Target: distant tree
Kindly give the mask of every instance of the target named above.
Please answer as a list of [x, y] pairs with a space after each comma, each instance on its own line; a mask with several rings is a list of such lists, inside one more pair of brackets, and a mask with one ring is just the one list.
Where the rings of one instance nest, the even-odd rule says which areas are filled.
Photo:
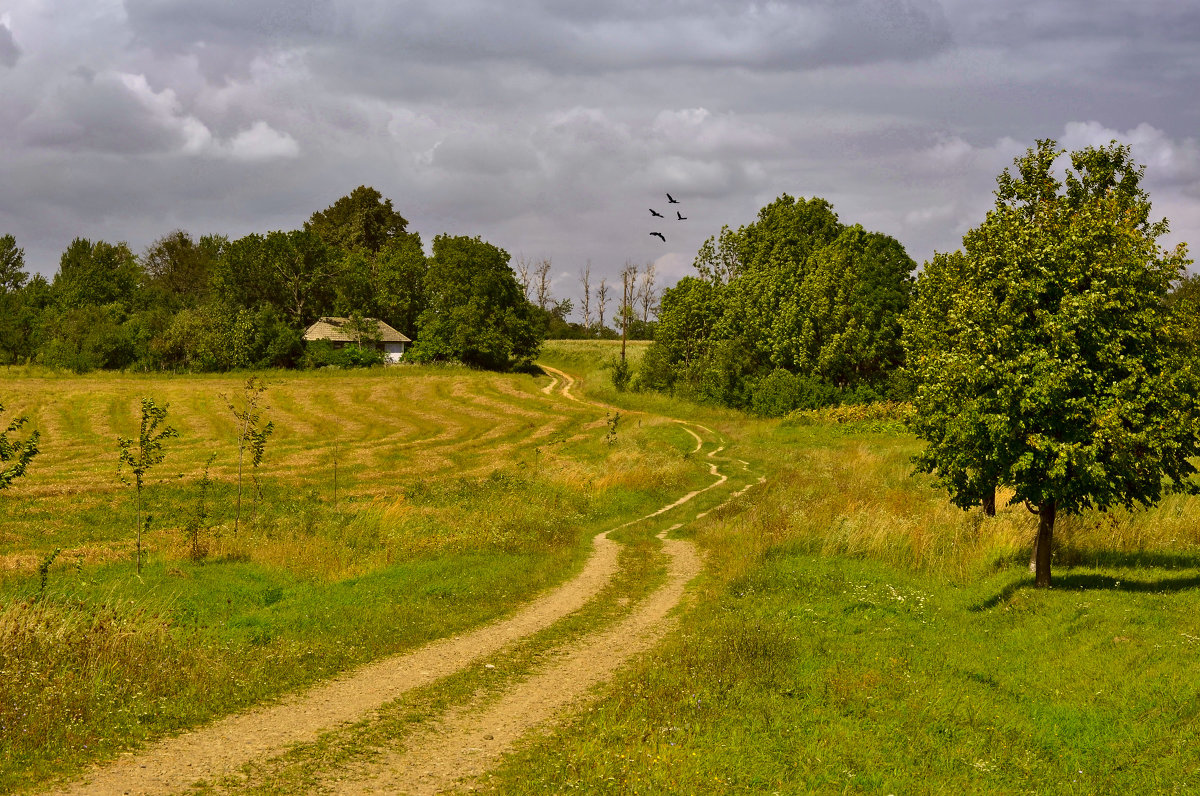
[[24, 270], [24, 250], [16, 245], [16, 239], [11, 233], [0, 237], [0, 295], [21, 289], [28, 278], [28, 274]]
[[593, 320], [591, 310], [591, 262], [589, 258], [585, 266], [580, 272], [580, 279], [582, 290], [582, 324], [585, 330], [590, 330]]
[[92, 241], [82, 238], [75, 238], [61, 257], [59, 270], [52, 284], [60, 306], [67, 308], [107, 305], [117, 303], [127, 307], [131, 304], [142, 278], [142, 270], [136, 258], [125, 243], [112, 244], [102, 241]]
[[346, 252], [357, 252], [375, 255], [406, 236], [407, 221], [393, 208], [392, 201], [383, 197], [375, 188], [360, 186], [324, 210], [314, 213], [305, 225], [305, 230], [316, 234], [328, 245]]
[[208, 298], [213, 270], [227, 242], [225, 238], [218, 236], [204, 236], [197, 242], [184, 230], [176, 230], [150, 244], [141, 257], [141, 265], [144, 272], [147, 289], [155, 295], [155, 300], [168, 303], [172, 308], [195, 306]]
[[[40, 432], [35, 430], [22, 441], [8, 436], [17, 433], [26, 422], [26, 417], [15, 417], [0, 432], [0, 491], [9, 488], [13, 481], [25, 474], [30, 463], [39, 452]], [[0, 415], [5, 410], [0, 403]]]
[[600, 329], [603, 330], [605, 327], [604, 319], [609, 300], [609, 288], [606, 278], [602, 278], [596, 290], [596, 300], [598, 312], [598, 320]]
[[[120, 472], [126, 465], [134, 476], [134, 484], [136, 491], [136, 537], [137, 573], [141, 573], [143, 524], [142, 515], [142, 495], [146, 473], [164, 460], [165, 454], [163, 447], [164, 440], [179, 436], [172, 426], [159, 427], [168, 414], [168, 405], [159, 406], [151, 399], [141, 398], [141, 420], [137, 439], [117, 437], [119, 454], [118, 473], [127, 484], [128, 480]], [[150, 525], [148, 516], [144, 526]]]
[[543, 332], [509, 265], [509, 253], [477, 238], [440, 235], [435, 238], [425, 282], [428, 305], [419, 318], [419, 337], [410, 350], [412, 358], [419, 360], [455, 359], [475, 366], [503, 369], [514, 363], [533, 359], [540, 347]]
[[634, 318], [634, 309], [633, 305], [638, 275], [638, 267], [631, 263], [627, 262], [621, 274], [622, 280], [622, 301], [618, 310], [620, 317], [622, 340], [620, 359], [626, 383], [628, 380], [628, 370], [626, 366], [626, 343], [628, 336], [628, 328], [630, 323]]
[[275, 231], [263, 236], [252, 234], [231, 242], [224, 250], [214, 269], [213, 284], [216, 296], [223, 304], [255, 310], [266, 304], [274, 305], [288, 316], [294, 328], [302, 329], [322, 314], [333, 303], [337, 281], [344, 267], [343, 260], [315, 233], [306, 230], [289, 232]]
[[655, 309], [657, 294], [655, 287], [656, 266], [652, 261], [643, 268], [642, 275], [637, 287], [636, 298], [641, 310], [641, 320], [645, 323], [649, 323], [651, 311]]
[[377, 256], [373, 283], [374, 299], [377, 316], [410, 337], [417, 337], [417, 320], [426, 305], [425, 278], [428, 266], [419, 235], [412, 233], [390, 243]]
[[547, 311], [553, 300], [550, 275], [552, 268], [552, 263], [549, 258], [545, 258], [534, 265], [534, 287], [536, 295], [536, 305], [543, 311]]
[[1062, 183], [1051, 170], [1061, 152], [1052, 140], [1042, 140], [999, 176], [995, 208], [963, 239], [963, 272], [952, 276], [944, 298], [949, 334], [935, 330], [910, 348], [918, 381], [915, 430], [928, 444], [916, 463], [949, 491], [951, 500], [964, 508], [978, 503], [990, 471], [1014, 493], [1010, 503], [1023, 503], [1039, 517], [1034, 552], [1037, 586], [1050, 586], [1052, 533], [1058, 515], [1157, 502], [1165, 490], [1196, 491], [1192, 458], [1200, 454], [1197, 396], [1200, 390], [1197, 361], [1167, 299], [1188, 262], [1184, 246], [1166, 252], [1156, 241], [1167, 232], [1167, 221], [1151, 222], [1149, 198], [1140, 183], [1144, 170], [1132, 162], [1128, 147], [1117, 144], [1073, 152]]
[[531, 263], [523, 254], [517, 258], [514, 269], [523, 294], [527, 300], [531, 299], [530, 293], [531, 285]]
[[811, 374], [842, 388], [859, 382], [877, 383], [904, 363], [900, 323], [911, 299], [915, 264], [895, 239], [878, 233], [870, 233], [857, 225], [844, 229], [834, 241], [810, 254], [798, 291], [779, 298], [779, 310], [771, 330], [771, 357], [776, 366], [795, 372]]

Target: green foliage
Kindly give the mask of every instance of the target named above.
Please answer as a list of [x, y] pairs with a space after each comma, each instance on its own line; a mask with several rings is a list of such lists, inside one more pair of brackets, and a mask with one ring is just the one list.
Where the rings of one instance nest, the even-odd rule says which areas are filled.
[[210, 475], [210, 469], [218, 454], [212, 453], [204, 464], [201, 477], [198, 482], [198, 492], [195, 506], [184, 527], [184, 535], [188, 548], [188, 553], [191, 560], [198, 563], [207, 557], [209, 550], [208, 545], [204, 537], [210, 528], [209, 491], [214, 480]]
[[197, 243], [186, 231], [176, 230], [150, 244], [140, 258], [144, 274], [145, 290], [150, 300], [165, 304], [173, 309], [195, 306], [206, 301], [210, 293], [213, 271], [229, 241], [220, 236], [204, 236]]
[[52, 283], [55, 294], [61, 307], [68, 309], [115, 304], [130, 307], [143, 276], [140, 264], [125, 243], [112, 244], [102, 241], [93, 242], [83, 238], [75, 238], [61, 257], [59, 270]]
[[255, 507], [260, 490], [257, 473], [263, 457], [266, 443], [274, 430], [274, 422], [262, 423], [264, 414], [269, 408], [263, 404], [267, 385], [260, 377], [252, 376], [245, 381], [240, 398], [236, 401], [222, 395], [228, 409], [233, 416], [238, 430], [237, 445], [238, 450], [237, 493], [234, 534], [239, 529], [243, 491], [243, 464], [245, 452], [249, 450], [255, 490]]
[[[13, 481], [25, 474], [30, 463], [39, 452], [40, 432], [35, 430], [22, 441], [8, 436], [17, 433], [27, 421], [25, 417], [15, 417], [0, 433], [0, 491], [9, 488]], [[5, 410], [0, 403], [0, 414]]]
[[392, 244], [403, 239], [406, 235], [407, 221], [393, 208], [391, 199], [385, 199], [375, 188], [360, 186], [323, 211], [315, 212], [305, 224], [305, 230], [313, 232], [330, 246], [346, 252], [358, 252], [376, 255]]
[[[756, 222], [733, 231], [726, 227], [702, 246], [694, 263], [701, 278], [686, 278], [663, 294], [655, 340], [638, 376], [638, 386], [673, 392], [724, 405], [774, 413], [787, 411], [784, 393], [800, 390], [810, 397], [850, 390], [884, 391], [903, 360], [900, 319], [910, 302], [914, 264], [894, 238], [841, 224], [829, 203], [822, 199], [798, 200], [785, 194], [759, 211]], [[758, 407], [754, 407], [756, 385], [778, 370], [831, 386], [832, 390], [802, 388], [778, 375], [764, 386]]]
[[316, 340], [305, 343], [304, 353], [300, 361], [301, 366], [308, 369], [314, 369], [326, 367], [350, 368], [372, 367], [384, 363], [384, 353], [374, 348], [362, 348], [351, 344], [337, 349], [329, 340]]
[[619, 392], [623, 392], [628, 389], [632, 378], [632, 367], [628, 360], [622, 357], [618, 357], [613, 359], [610, 366], [611, 372], [612, 384]]
[[125, 326], [127, 314], [121, 302], [104, 305], [89, 304], [72, 307], [49, 308], [43, 313], [41, 335], [43, 340], [38, 357], [41, 363], [51, 367], [83, 373], [98, 369], [119, 369], [127, 367], [134, 361], [135, 351]]
[[795, 374], [779, 367], [756, 384], [751, 400], [751, 410], [756, 414], [768, 417], [780, 417], [798, 409], [810, 410], [838, 403], [840, 395], [836, 387], [828, 383], [812, 377]]
[[412, 358], [419, 361], [457, 360], [469, 365], [493, 369], [505, 369], [535, 357], [545, 334], [537, 322], [533, 307], [525, 297], [509, 265], [509, 253], [476, 237], [439, 235], [434, 239], [433, 250], [425, 280], [428, 305], [419, 317], [420, 337], [409, 350]]
[[15, 237], [9, 233], [0, 237], [0, 295], [20, 290], [28, 279], [28, 273], [24, 271], [24, 250], [17, 246]]
[[1051, 171], [1060, 150], [1046, 139], [1016, 161], [1017, 175], [1006, 169], [998, 179], [996, 208], [963, 239], [964, 254], [936, 257], [921, 285], [922, 295], [909, 323], [909, 350], [917, 383], [915, 430], [929, 445], [917, 459], [918, 468], [935, 476], [957, 506], [970, 507], [998, 483], [1014, 490], [1011, 502], [1024, 502], [1042, 512], [1037, 548], [1039, 585], [1049, 585], [1049, 546], [1055, 515], [1157, 502], [1165, 489], [1194, 490], [1192, 457], [1200, 453], [1196, 399], [1200, 388], [1196, 361], [1167, 303], [1171, 285], [1182, 276], [1187, 260], [1184, 247], [1165, 252], [1155, 241], [1168, 230], [1166, 221], [1149, 222], [1150, 202], [1140, 183], [1143, 170], [1130, 160], [1128, 148], [1118, 144], [1073, 152], [1063, 183]]
[[[135, 439], [117, 436], [118, 455], [118, 475], [128, 484], [127, 480], [121, 473], [125, 466], [133, 473], [136, 498], [136, 518], [137, 538], [136, 542], [137, 570], [140, 575], [142, 563], [142, 544], [143, 523], [141, 514], [142, 496], [145, 475], [153, 467], [162, 462], [165, 456], [164, 441], [178, 436], [177, 431], [171, 426], [158, 427], [167, 418], [168, 405], [160, 407], [150, 398], [141, 398], [141, 418], [135, 451]], [[148, 528], [152, 517], [147, 516], [144, 525]]]

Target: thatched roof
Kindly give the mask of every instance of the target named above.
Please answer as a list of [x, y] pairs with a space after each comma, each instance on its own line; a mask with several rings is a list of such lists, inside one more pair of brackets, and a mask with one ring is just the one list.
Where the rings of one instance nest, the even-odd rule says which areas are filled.
[[[344, 342], [356, 342], [356, 336], [347, 328], [351, 321], [351, 318], [329, 316], [321, 318], [308, 327], [303, 336], [304, 340], [326, 340]], [[409, 338], [382, 321], [371, 318], [363, 318], [366, 322], [376, 324], [380, 342], [412, 342]]]

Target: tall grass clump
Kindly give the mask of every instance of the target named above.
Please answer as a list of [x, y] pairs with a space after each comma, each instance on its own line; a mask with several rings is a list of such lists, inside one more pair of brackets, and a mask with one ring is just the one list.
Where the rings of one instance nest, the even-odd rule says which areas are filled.
[[142, 735], [138, 728], [152, 716], [171, 712], [170, 705], [190, 672], [202, 663], [203, 651], [195, 645], [179, 643], [169, 630], [169, 619], [145, 606], [110, 603], [90, 604], [61, 599], [30, 599], [0, 604], [0, 736], [3, 740], [3, 755], [11, 762], [0, 769], [0, 790], [11, 788], [13, 769], [32, 764], [46, 765], [48, 752], [64, 760], [87, 758], [124, 745], [119, 739]]

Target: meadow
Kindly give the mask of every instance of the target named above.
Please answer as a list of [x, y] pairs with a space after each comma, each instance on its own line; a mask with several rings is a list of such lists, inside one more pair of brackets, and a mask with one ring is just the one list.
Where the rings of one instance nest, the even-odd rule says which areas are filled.
[[[619, 343], [548, 342], [542, 361], [582, 379], [575, 392], [622, 409], [613, 440], [610, 411], [544, 394], [547, 377], [438, 368], [404, 368], [358, 373], [268, 374], [270, 414], [278, 426], [263, 463], [263, 495], [251, 520], [232, 533], [234, 428], [220, 395], [240, 391], [240, 377], [67, 376], [10, 370], [0, 398], [43, 430], [43, 453], [24, 481], [0, 499], [0, 739], [0, 788], [23, 789], [150, 738], [273, 697], [345, 668], [493, 619], [577, 569], [589, 536], [710, 481], [671, 416], [707, 425], [767, 483], [682, 528], [706, 554], [677, 633], [619, 675], [590, 708], [512, 752], [481, 786], [503, 793], [1014, 793], [1192, 792], [1200, 788], [1200, 502], [1173, 496], [1152, 510], [1060, 518], [1053, 590], [1034, 590], [1027, 565], [1035, 521], [1022, 507], [1003, 507], [994, 518], [954, 508], [909, 462], [920, 443], [887, 418], [829, 416], [766, 421], [656, 395], [614, 391], [605, 368]], [[498, 685], [474, 670], [400, 701], [371, 725], [338, 734], [267, 767], [252, 767], [226, 790], [265, 793], [319, 791], [323, 771]], [[168, 402], [181, 435], [147, 491], [153, 521], [142, 578], [132, 571], [132, 490], [116, 480], [115, 436], [135, 431], [138, 398], [146, 393]], [[626, 567], [604, 600], [495, 660], [507, 679], [521, 677], [560, 639], [607, 621], [660, 577], [651, 531], [630, 531]], [[215, 451], [214, 518], [198, 561], [184, 536], [204, 462]], [[37, 568], [59, 547], [42, 588]]]
[[[489, 374], [460, 368], [406, 367], [360, 372], [268, 373], [265, 416], [275, 424], [260, 470], [261, 498], [245, 476], [242, 518], [235, 530], [237, 429], [225, 399], [237, 400], [246, 376], [155, 377], [113, 374], [78, 376], [12, 369], [2, 379], [7, 416], [24, 414], [43, 437], [36, 463], [0, 502], [0, 788], [20, 790], [147, 740], [285, 693], [345, 669], [496, 618], [577, 569], [592, 535], [618, 518], [656, 507], [680, 491], [707, 482], [707, 469], [687, 456], [693, 440], [672, 423], [615, 423], [604, 411], [545, 395], [546, 376]], [[170, 407], [166, 422], [179, 430], [162, 464], [149, 472], [143, 503], [153, 520], [143, 542], [148, 553], [140, 577], [134, 568], [134, 489], [118, 479], [116, 437], [136, 435], [144, 395]], [[212, 456], [204, 519], [194, 538], [203, 471]]]

